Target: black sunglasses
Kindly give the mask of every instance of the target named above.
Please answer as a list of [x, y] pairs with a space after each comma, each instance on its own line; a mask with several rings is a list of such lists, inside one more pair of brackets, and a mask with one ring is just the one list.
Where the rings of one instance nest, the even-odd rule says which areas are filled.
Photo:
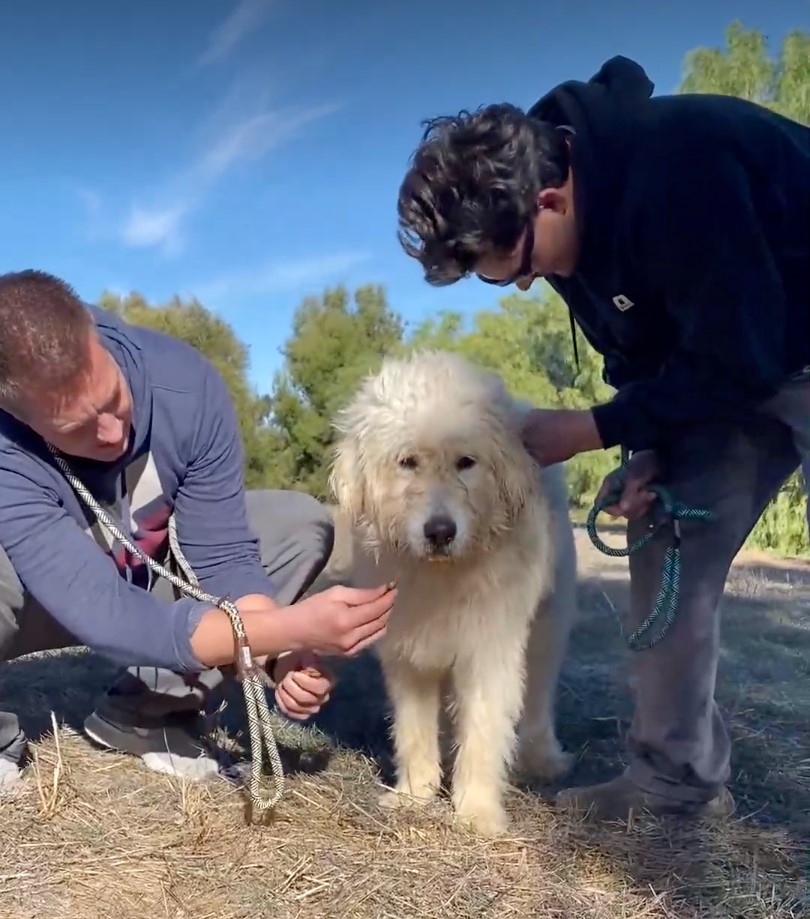
[[529, 276], [533, 273], [532, 265], [535, 235], [534, 237], [534, 214], [532, 219], [528, 222], [524, 238], [520, 264], [516, 271], [510, 276], [504, 279], [493, 279], [477, 274], [478, 279], [487, 284], [498, 286], [509, 286], [513, 284], [521, 278]]

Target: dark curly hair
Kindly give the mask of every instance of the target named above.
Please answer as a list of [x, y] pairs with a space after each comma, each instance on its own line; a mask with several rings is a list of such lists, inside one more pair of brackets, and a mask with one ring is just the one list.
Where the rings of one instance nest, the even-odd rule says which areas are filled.
[[398, 238], [407, 254], [417, 259], [424, 268], [426, 280], [436, 287], [451, 284], [470, 274], [481, 257], [490, 251], [509, 252], [514, 248], [532, 212], [537, 193], [545, 187], [558, 187], [565, 182], [569, 169], [569, 153], [564, 134], [554, 126], [530, 117], [514, 104], [492, 104], [472, 112], [464, 110], [454, 116], [442, 116], [423, 122], [426, 127], [400, 188], [398, 200]]

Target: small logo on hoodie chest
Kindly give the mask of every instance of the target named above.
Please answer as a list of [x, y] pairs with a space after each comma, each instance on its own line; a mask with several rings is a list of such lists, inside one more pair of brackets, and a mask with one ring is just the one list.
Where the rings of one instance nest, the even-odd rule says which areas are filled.
[[621, 312], [625, 312], [632, 308], [635, 304], [630, 298], [623, 294], [618, 294], [612, 297], [612, 301], [615, 307]]

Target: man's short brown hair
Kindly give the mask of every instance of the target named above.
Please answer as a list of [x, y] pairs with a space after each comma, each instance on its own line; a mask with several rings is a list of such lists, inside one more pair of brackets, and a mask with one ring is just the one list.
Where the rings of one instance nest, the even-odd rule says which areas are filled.
[[86, 365], [88, 356], [89, 334], [93, 326], [92, 316], [75, 292], [67, 283], [38, 269], [0, 275], [0, 405], [14, 404], [32, 390], [57, 392], [61, 389], [72, 386]]

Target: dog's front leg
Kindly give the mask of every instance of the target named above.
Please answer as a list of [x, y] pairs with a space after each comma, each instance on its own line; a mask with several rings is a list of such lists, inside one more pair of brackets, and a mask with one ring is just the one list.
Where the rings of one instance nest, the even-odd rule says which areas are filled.
[[460, 819], [482, 834], [497, 835], [507, 829], [508, 819], [502, 803], [515, 746], [515, 727], [521, 711], [523, 693], [525, 626], [517, 621], [510, 628], [508, 611], [491, 610], [491, 620], [508, 624], [501, 632], [488, 636], [481, 635], [479, 645], [470, 655], [456, 661], [453, 671], [458, 746], [454, 767], [452, 797], [455, 810]]
[[379, 801], [383, 806], [406, 806], [410, 804], [425, 804], [437, 795], [441, 780], [441, 765], [439, 739], [439, 716], [441, 700], [441, 673], [416, 669], [408, 662], [401, 659], [394, 660], [382, 658], [382, 666], [388, 692], [393, 708], [393, 739], [397, 777], [395, 789], [384, 794]]

